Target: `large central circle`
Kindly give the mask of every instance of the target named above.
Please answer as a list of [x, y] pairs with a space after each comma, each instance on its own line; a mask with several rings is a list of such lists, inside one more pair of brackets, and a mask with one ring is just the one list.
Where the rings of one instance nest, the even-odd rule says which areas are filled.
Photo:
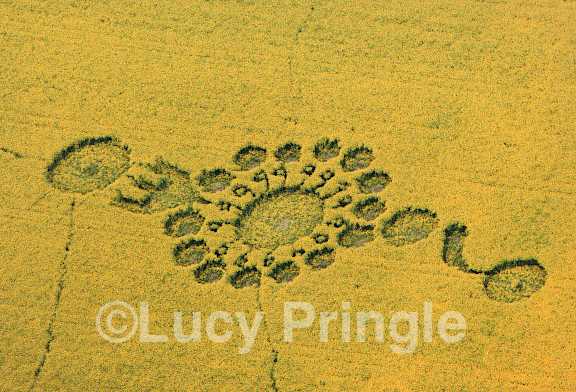
[[316, 226], [323, 221], [323, 202], [317, 195], [305, 193], [288, 191], [283, 191], [262, 196], [255, 200], [245, 211], [238, 221], [237, 226], [237, 238], [246, 244], [257, 248], [268, 249], [274, 249], [280, 246], [292, 243], [302, 237], [310, 235]]

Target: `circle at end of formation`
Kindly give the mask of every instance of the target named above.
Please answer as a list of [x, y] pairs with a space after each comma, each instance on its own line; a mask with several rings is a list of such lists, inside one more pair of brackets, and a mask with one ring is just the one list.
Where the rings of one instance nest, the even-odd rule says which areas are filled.
[[83, 139], [66, 147], [58, 153], [48, 167], [46, 175], [48, 181], [56, 188], [64, 192], [70, 192], [83, 194], [105, 188], [118, 179], [130, 166], [130, 152], [128, 147], [121, 144], [116, 138], [108, 136]]

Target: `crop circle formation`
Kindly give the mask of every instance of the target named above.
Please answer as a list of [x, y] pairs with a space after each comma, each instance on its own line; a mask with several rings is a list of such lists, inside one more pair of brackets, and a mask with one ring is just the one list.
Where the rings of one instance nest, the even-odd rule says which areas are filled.
[[[361, 145], [344, 149], [338, 139], [322, 138], [308, 149], [296, 142], [287, 142], [270, 151], [261, 145], [249, 144], [240, 148], [227, 164], [213, 168], [203, 168], [195, 178], [187, 171], [159, 157], [153, 163], [130, 164], [130, 149], [112, 135], [82, 139], [62, 149], [47, 167], [46, 180], [60, 191], [84, 194], [108, 187], [121, 178], [127, 179], [116, 191], [112, 204], [136, 213], [153, 213], [173, 209], [164, 222], [164, 234], [177, 240], [172, 252], [174, 264], [182, 268], [192, 268], [192, 275], [198, 283], [207, 284], [218, 282], [224, 278], [235, 288], [258, 287], [265, 278], [278, 284], [286, 284], [295, 280], [305, 271], [324, 270], [336, 263], [339, 249], [364, 247], [378, 239], [394, 247], [409, 246], [428, 238], [440, 224], [436, 213], [426, 208], [406, 207], [388, 214], [388, 206], [382, 194], [393, 180], [386, 170], [372, 167], [377, 157], [369, 146]], [[464, 272], [482, 275], [484, 292], [490, 300], [512, 303], [528, 298], [543, 288], [547, 279], [546, 269], [535, 259], [521, 259], [501, 262], [489, 270], [473, 268], [464, 253], [464, 244], [469, 233], [465, 224], [453, 223], [446, 227], [441, 255], [445, 263]]]

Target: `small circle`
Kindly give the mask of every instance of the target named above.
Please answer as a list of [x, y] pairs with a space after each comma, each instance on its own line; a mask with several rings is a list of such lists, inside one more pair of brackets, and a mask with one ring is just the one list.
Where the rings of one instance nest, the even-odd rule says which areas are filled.
[[224, 273], [224, 269], [226, 266], [222, 260], [218, 259], [213, 259], [215, 260], [210, 260], [205, 263], [201, 265], [194, 271], [194, 275], [197, 282], [205, 284], [213, 283], [219, 280], [223, 277]]
[[301, 155], [301, 146], [293, 142], [289, 142], [280, 147], [276, 150], [274, 155], [278, 161], [286, 163], [290, 162], [294, 162], [299, 160]]
[[234, 186], [232, 192], [233, 190], [234, 195], [238, 197], [242, 197], [248, 193], [250, 191], [248, 187], [244, 185], [240, 185], [238, 184]]
[[226, 255], [227, 254], [229, 249], [227, 245], [225, 244], [223, 244], [217, 249], [216, 250], [214, 253], [217, 257], [221, 257]]
[[383, 223], [381, 230], [381, 234], [384, 240], [391, 245], [398, 247], [415, 243], [426, 238], [434, 231], [438, 224], [438, 219], [437, 214], [427, 209], [413, 208], [410, 207], [397, 212], [389, 219]]
[[365, 146], [358, 147], [352, 148], [346, 152], [340, 162], [341, 166], [344, 171], [349, 172], [363, 169], [368, 167], [375, 158], [372, 149]]
[[209, 249], [205, 241], [203, 240], [190, 239], [179, 244], [174, 248], [173, 253], [176, 264], [184, 266], [188, 265], [197, 264], [201, 262], [209, 251]]
[[115, 138], [110, 136], [86, 138], [68, 146], [59, 152], [47, 168], [46, 178], [54, 187], [62, 191], [85, 194], [108, 186], [118, 179], [130, 166], [130, 155], [129, 148], [122, 144]]
[[335, 176], [335, 172], [333, 170], [329, 169], [325, 171], [320, 176], [322, 180], [327, 181], [334, 177]]
[[253, 177], [253, 181], [258, 182], [266, 181], [267, 179], [267, 175], [265, 171], [261, 170], [257, 172], [256, 172]]
[[313, 236], [314, 241], [318, 244], [322, 244], [328, 242], [329, 238], [330, 237], [326, 234], [317, 234]]
[[484, 284], [485, 292], [490, 299], [501, 302], [512, 303], [529, 297], [544, 286], [547, 276], [546, 270], [535, 260], [532, 259], [528, 260], [517, 260], [505, 262], [486, 273]]
[[273, 171], [273, 174], [274, 176], [285, 177], [287, 176], [287, 172], [286, 169], [282, 168], [278, 168]]
[[270, 253], [266, 255], [263, 260], [263, 265], [266, 267], [270, 266], [275, 260], [275, 256], [271, 253]]
[[385, 203], [375, 196], [371, 196], [364, 199], [358, 202], [353, 208], [353, 212], [356, 217], [368, 221], [374, 220], [384, 212], [386, 208]]
[[278, 264], [274, 266], [269, 274], [270, 277], [274, 279], [278, 283], [284, 283], [289, 282], [296, 278], [300, 274], [300, 269], [298, 265], [292, 260], [288, 260]]
[[301, 248], [297, 248], [299, 249], [294, 249], [292, 252], [292, 257], [295, 257], [302, 256], [306, 253], [305, 249]]
[[337, 237], [337, 241], [340, 246], [348, 248], [355, 247], [361, 247], [374, 240], [375, 239], [374, 230], [374, 226], [370, 225], [362, 225], [355, 223], [357, 224], [348, 224], [345, 229], [338, 233]]
[[366, 194], [371, 193], [377, 193], [383, 190], [391, 181], [390, 176], [386, 173], [382, 171], [373, 170], [365, 173], [356, 178], [359, 191]]
[[252, 145], [247, 145], [239, 150], [234, 156], [233, 159], [234, 163], [238, 165], [241, 170], [245, 171], [250, 170], [262, 164], [266, 160], [267, 152], [263, 147]]
[[346, 223], [346, 220], [342, 217], [337, 217], [332, 223], [335, 228], [339, 228], [343, 227]]
[[212, 232], [218, 232], [218, 231], [224, 224], [224, 222], [220, 221], [211, 221], [209, 222], [208, 223], [208, 229]]
[[232, 204], [229, 202], [222, 200], [218, 202], [217, 203], [218, 208], [222, 211], [230, 211]]
[[302, 170], [304, 174], [310, 176], [315, 173], [316, 167], [314, 166], [315, 165], [309, 164], [305, 166], [304, 166], [303, 170]]
[[248, 254], [246, 253], [237, 257], [234, 263], [234, 265], [241, 267], [245, 265], [248, 261]]
[[333, 139], [323, 138], [318, 141], [314, 147], [313, 151], [315, 158], [323, 162], [325, 162], [339, 155], [341, 147], [340, 147], [338, 139]]
[[335, 252], [334, 248], [325, 247], [323, 248], [314, 250], [310, 252], [306, 255], [305, 260], [306, 264], [310, 266], [314, 269], [322, 269], [326, 268], [335, 262]]
[[224, 169], [220, 168], [208, 170], [203, 170], [197, 178], [198, 185], [201, 187], [204, 192], [215, 193], [223, 190], [227, 188], [235, 177], [233, 174]]
[[261, 276], [261, 272], [257, 268], [252, 266], [244, 268], [234, 273], [230, 278], [230, 282], [232, 286], [238, 289], [253, 286], [258, 287], [260, 284]]
[[175, 237], [182, 237], [191, 234], [197, 234], [200, 230], [205, 220], [205, 218], [197, 211], [191, 208], [187, 208], [187, 209], [174, 213], [167, 218], [165, 222], [165, 234]]

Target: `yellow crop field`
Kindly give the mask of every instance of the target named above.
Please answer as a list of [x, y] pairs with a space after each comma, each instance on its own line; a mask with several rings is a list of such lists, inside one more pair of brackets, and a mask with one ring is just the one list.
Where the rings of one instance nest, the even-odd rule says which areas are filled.
[[351, 1], [175, 0], [158, 1], [0, 0], [0, 315], [0, 391], [183, 391], [574, 392], [576, 383], [576, 0]]

